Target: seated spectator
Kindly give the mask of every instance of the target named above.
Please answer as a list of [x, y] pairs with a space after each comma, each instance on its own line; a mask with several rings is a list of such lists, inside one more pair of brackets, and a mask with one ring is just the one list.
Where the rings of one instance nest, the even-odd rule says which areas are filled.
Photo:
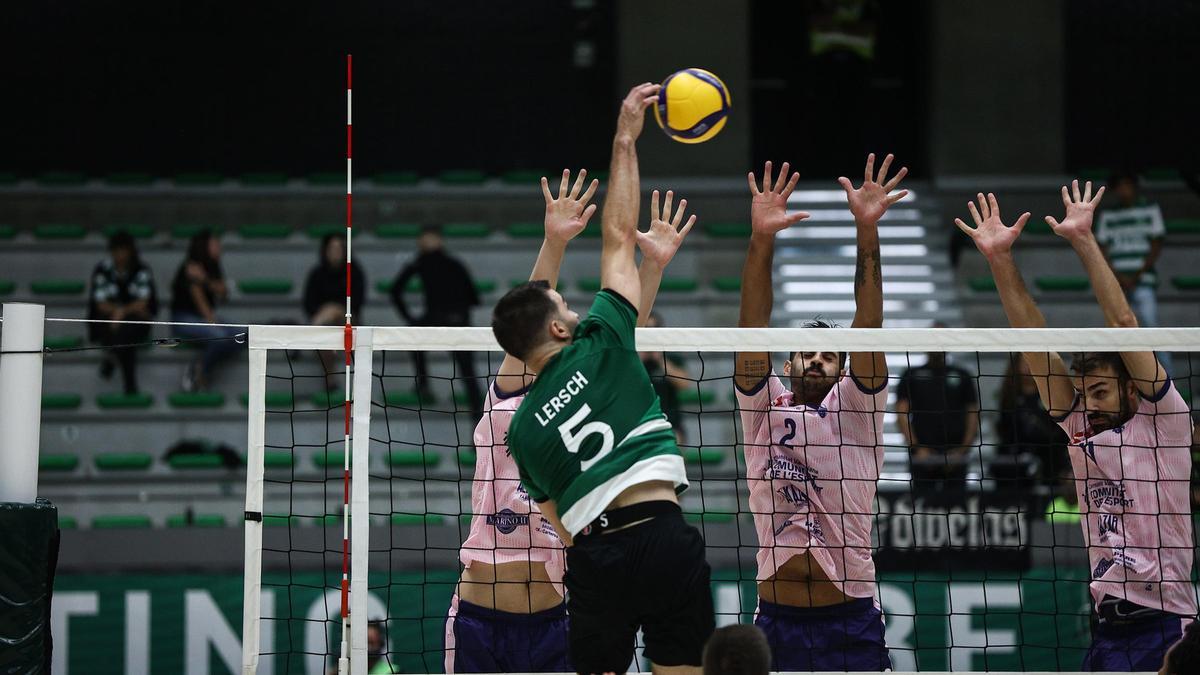
[[172, 321], [184, 324], [174, 326], [174, 334], [181, 339], [201, 341], [202, 352], [198, 360], [187, 367], [184, 374], [182, 386], [186, 392], [207, 389], [217, 364], [245, 347], [245, 341], [234, 338], [245, 330], [237, 327], [198, 324], [216, 324], [223, 323], [216, 311], [219, 303], [227, 300], [228, 290], [220, 263], [221, 249], [219, 239], [208, 229], [194, 235], [190, 241], [185, 259], [176, 272], [172, 285]]
[[128, 394], [137, 393], [136, 366], [137, 348], [133, 345], [147, 341], [150, 333], [150, 325], [115, 322], [153, 320], [158, 310], [156, 289], [151, 269], [142, 263], [133, 237], [123, 230], [111, 235], [108, 244], [109, 256], [97, 264], [91, 276], [88, 317], [92, 320], [107, 320], [115, 323], [89, 323], [89, 340], [111, 348], [100, 366], [103, 379], [109, 380], [118, 364], [122, 373], [124, 392]]
[[1055, 496], [1047, 507], [1045, 513], [1045, 521], [1052, 525], [1071, 524], [1078, 525], [1081, 519], [1078, 487], [1072, 469], [1068, 466], [1060, 470]]
[[[346, 238], [343, 233], [327, 234], [320, 244], [318, 264], [309, 272], [304, 288], [303, 307], [310, 325], [331, 326], [344, 325], [346, 308]], [[361, 311], [367, 295], [366, 277], [360, 265], [353, 262], [351, 269], [351, 291], [350, 308], [356, 320], [361, 321]], [[327, 388], [334, 389], [334, 352], [320, 350], [319, 355], [325, 375]]]
[[1184, 629], [1183, 637], [1174, 645], [1170, 648], [1165, 656], [1163, 665], [1158, 675], [1191, 675], [1200, 672], [1200, 623], [1192, 621]]
[[1027, 362], [1018, 354], [1011, 354], [1000, 394], [1000, 415], [995, 429], [1000, 443], [996, 453], [1008, 460], [1007, 471], [999, 470], [1000, 463], [993, 466], [993, 478], [1017, 480], [1032, 477], [1027, 469], [1030, 457], [1038, 460], [1035, 477], [1041, 482], [1048, 484], [1054, 481], [1068, 461], [1065, 434], [1045, 410], [1041, 402], [1036, 382], [1031, 375]]
[[962, 489], [965, 485], [968, 456], [978, 434], [979, 410], [975, 379], [966, 369], [947, 363], [946, 355], [941, 352], [929, 352], [926, 365], [907, 369], [901, 376], [897, 389], [896, 413], [899, 427], [909, 446], [913, 489]]
[[715, 630], [706, 643], [702, 657], [703, 675], [766, 675], [770, 670], [772, 661], [770, 649], [766, 636], [758, 626], [747, 624], [733, 624]]
[[[666, 354], [662, 352], [640, 352], [640, 357], [650, 377], [654, 389], [659, 397], [662, 410], [675, 431], [677, 442], [682, 445], [685, 441], [685, 434], [683, 429], [679, 398], [681, 393], [693, 384], [681, 358], [675, 354]], [[663, 326], [661, 317], [657, 312], [651, 312], [646, 322], [646, 327], [654, 328]]]

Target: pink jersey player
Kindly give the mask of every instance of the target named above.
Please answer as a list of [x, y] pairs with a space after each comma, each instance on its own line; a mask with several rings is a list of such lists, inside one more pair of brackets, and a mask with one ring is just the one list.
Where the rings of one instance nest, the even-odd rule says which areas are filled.
[[1168, 380], [1155, 400], [1141, 398], [1135, 414], [1120, 426], [1093, 433], [1078, 397], [1068, 414], [1058, 422], [1070, 438], [1069, 451], [1079, 496], [1081, 523], [1092, 569], [1090, 589], [1094, 602], [1099, 603], [1106, 595], [1122, 598], [1141, 606], [1189, 617], [1197, 615], [1197, 601], [1191, 578], [1194, 545], [1191, 518], [1190, 490], [1192, 423], [1187, 403]]
[[817, 407], [794, 404], [793, 397], [773, 371], [754, 391], [737, 393], [743, 426], [751, 509], [759, 538], [757, 581], [768, 580], [793, 556], [809, 553], [829, 578], [847, 597], [872, 598], [876, 595], [875, 568], [871, 553], [871, 526], [876, 486], [883, 463], [882, 431], [887, 395], [886, 383], [876, 391], [865, 391], [851, 375], [841, 377]]
[[524, 398], [524, 390], [503, 396], [494, 383], [488, 389], [483, 415], [474, 432], [474, 443], [477, 454], [475, 474], [472, 485], [472, 519], [469, 535], [461, 547], [460, 560], [467, 567], [476, 562], [494, 565], [513, 562], [531, 562], [544, 565], [558, 592], [563, 593], [561, 585], [565, 566], [563, 546], [550, 521], [544, 518], [521, 484], [517, 468], [507, 445], [507, 433], [512, 416]]

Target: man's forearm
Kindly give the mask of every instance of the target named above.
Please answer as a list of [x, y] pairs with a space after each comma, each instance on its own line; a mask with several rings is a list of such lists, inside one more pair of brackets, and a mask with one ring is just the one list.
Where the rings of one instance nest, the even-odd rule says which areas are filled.
[[602, 216], [602, 225], [606, 237], [633, 237], [636, 226], [640, 194], [640, 182], [636, 146], [634, 139], [618, 136], [613, 142], [609, 181]]
[[563, 242], [545, 239], [542, 244], [530, 276], [530, 280], [546, 280], [552, 288], [556, 287], [567, 244]]
[[878, 226], [866, 224], [857, 224], [857, 252], [854, 291], [856, 307], [852, 327], [881, 327], [883, 314], [881, 264]]
[[751, 237], [743, 270], [740, 306], [739, 327], [764, 327], [769, 324], [773, 302], [773, 287], [772, 274], [775, 239], [773, 235], [755, 235]]
[[1039, 328], [1047, 326], [1045, 319], [1029, 292], [1010, 252], [989, 257], [988, 262], [1001, 299], [1002, 306], [1011, 326], [1017, 328]]
[[640, 298], [637, 325], [642, 327], [647, 323], [659, 290], [664, 270], [660, 265], [650, 260], [643, 260], [639, 270]]
[[1103, 312], [1108, 326], [1136, 326], [1136, 320], [1130, 308], [1124, 292], [1095, 239], [1089, 236], [1071, 241], [1073, 248], [1080, 259], [1087, 273], [1097, 300]]

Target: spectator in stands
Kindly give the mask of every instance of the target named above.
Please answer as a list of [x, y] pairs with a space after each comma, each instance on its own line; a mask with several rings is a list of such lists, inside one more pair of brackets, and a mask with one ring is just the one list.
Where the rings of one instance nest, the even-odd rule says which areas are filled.
[[1192, 621], [1185, 627], [1183, 635], [1178, 642], [1170, 648], [1165, 656], [1163, 665], [1158, 675], [1189, 675], [1200, 672], [1200, 623]]
[[[109, 256], [97, 264], [91, 276], [88, 318], [92, 320], [105, 320], [115, 322], [152, 320], [158, 311], [157, 294], [151, 269], [142, 262], [133, 237], [123, 230], [111, 235], [108, 244]], [[92, 342], [111, 347], [101, 366], [101, 376], [107, 380], [113, 375], [116, 365], [120, 365], [125, 394], [137, 394], [136, 366], [137, 348], [131, 345], [147, 341], [151, 327], [143, 324], [117, 323], [91, 323], [89, 327], [89, 338]]]
[[1009, 459], [1013, 468], [1019, 470], [1003, 472], [994, 467], [993, 478], [1017, 480], [1032, 477], [1026, 468], [1030, 458], [1037, 458], [1036, 476], [1042, 483], [1049, 483], [1056, 479], [1067, 462], [1065, 434], [1045, 410], [1041, 402], [1036, 382], [1030, 373], [1027, 362], [1018, 354], [1012, 354], [1000, 391], [1000, 412], [996, 427], [997, 436], [1000, 442], [997, 453]]
[[[899, 427], [910, 447], [910, 470], [913, 480], [913, 489], [960, 489], [964, 487], [969, 453], [977, 437], [979, 418], [979, 409], [975, 378], [965, 369], [948, 363], [944, 352], [929, 352], [925, 365], [907, 369], [901, 376], [897, 389], [896, 413]], [[940, 322], [933, 327], [946, 327]]]
[[771, 652], [766, 636], [758, 626], [747, 624], [734, 624], [715, 630], [705, 645], [702, 661], [703, 675], [767, 675], [771, 665]]
[[[309, 273], [304, 287], [303, 308], [310, 324], [321, 326], [344, 325], [346, 308], [346, 238], [343, 232], [325, 235], [320, 245], [318, 263]], [[356, 320], [361, 321], [361, 312], [367, 293], [366, 278], [361, 266], [356, 262], [351, 265], [351, 289], [350, 308]], [[334, 389], [334, 353], [329, 351], [318, 351], [325, 375], [327, 389]]]
[[1051, 525], [1068, 524], [1079, 525], [1081, 518], [1079, 500], [1079, 488], [1076, 484], [1072, 468], [1068, 465], [1059, 470], [1058, 476], [1058, 483], [1054, 497], [1048, 505], [1045, 512], [1045, 521]]
[[204, 230], [191, 237], [185, 259], [176, 272], [172, 285], [172, 321], [190, 325], [175, 325], [174, 332], [177, 337], [187, 340], [198, 340], [202, 349], [199, 359], [186, 368], [182, 384], [184, 391], [195, 391], [207, 388], [216, 365], [244, 347], [245, 340], [236, 340], [236, 336], [244, 332], [244, 328], [216, 325], [223, 322], [216, 312], [218, 304], [228, 299], [228, 291], [220, 262], [221, 250], [219, 239], [209, 230]]
[[[660, 352], [640, 352], [640, 357], [651, 379], [653, 387], [658, 395], [663, 412], [675, 431], [677, 441], [681, 446], [686, 441], [682, 423], [680, 405], [680, 393], [691, 386], [691, 380], [682, 360], [678, 355]], [[647, 319], [646, 327], [655, 328], [663, 325], [661, 316], [652, 310]]]
[[[470, 325], [470, 312], [480, 301], [473, 279], [464, 265], [445, 251], [443, 238], [439, 227], [425, 227], [418, 240], [418, 256], [404, 267], [394, 281], [391, 291], [391, 298], [399, 313], [411, 326], [445, 326], [454, 327]], [[482, 396], [479, 383], [476, 378], [472, 352], [456, 351], [452, 353], [455, 361], [454, 387], [465, 387], [473, 417], [482, 416]], [[421, 280], [424, 299], [424, 315], [418, 318], [410, 310], [404, 296], [406, 286], [414, 278]], [[423, 400], [431, 400], [425, 354], [421, 352], [413, 352], [417, 391]]]
[[[1117, 199], [1118, 206], [1101, 211], [1094, 235], [1103, 250], [1142, 327], [1159, 327], [1156, 293], [1158, 280], [1155, 266], [1164, 245], [1165, 227], [1160, 207], [1142, 197], [1139, 192], [1139, 178], [1134, 172], [1116, 172], [1109, 178], [1108, 188]], [[1168, 373], [1172, 371], [1169, 354], [1158, 354], [1160, 363]]]

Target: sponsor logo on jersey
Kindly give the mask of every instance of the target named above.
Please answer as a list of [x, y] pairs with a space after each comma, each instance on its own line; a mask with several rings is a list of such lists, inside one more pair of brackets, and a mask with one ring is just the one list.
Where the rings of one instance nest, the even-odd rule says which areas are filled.
[[774, 531], [774, 535], [777, 536], [781, 534], [786, 528], [795, 522], [790, 518], [789, 518], [777, 526]]
[[509, 509], [503, 509], [497, 513], [487, 516], [486, 519], [487, 524], [494, 527], [502, 534], [510, 534], [515, 531], [518, 527], [528, 526], [529, 522], [529, 515], [517, 514]]
[[810, 502], [808, 496], [805, 492], [794, 485], [789, 484], [775, 490], [780, 497], [789, 504], [801, 506], [808, 506]]
[[1092, 578], [1095, 579], [1102, 577], [1114, 564], [1113, 560], [1109, 558], [1102, 558], [1096, 565], [1092, 572]]
[[783, 456], [773, 456], [768, 469], [768, 478], [774, 480], [783, 480], [796, 481], [811, 487], [818, 495], [824, 489], [816, 483], [821, 473], [805, 464]]
[[526, 503], [530, 503], [531, 499], [528, 492], [520, 482], [517, 485], [516, 491], [518, 499]]
[[1087, 499], [1094, 509], [1106, 506], [1113, 507], [1129, 508], [1134, 504], [1134, 500], [1127, 497], [1125, 487], [1121, 481], [1100, 480], [1088, 482], [1087, 493]]
[[827, 543], [820, 522], [814, 519], [809, 519], [804, 524], [809, 533], [811, 538], [823, 544]]
[[1102, 514], [1098, 514], [1097, 521], [1098, 534], [1101, 540], [1107, 539], [1110, 534], [1119, 535], [1119, 528], [1120, 516], [1113, 514]]

